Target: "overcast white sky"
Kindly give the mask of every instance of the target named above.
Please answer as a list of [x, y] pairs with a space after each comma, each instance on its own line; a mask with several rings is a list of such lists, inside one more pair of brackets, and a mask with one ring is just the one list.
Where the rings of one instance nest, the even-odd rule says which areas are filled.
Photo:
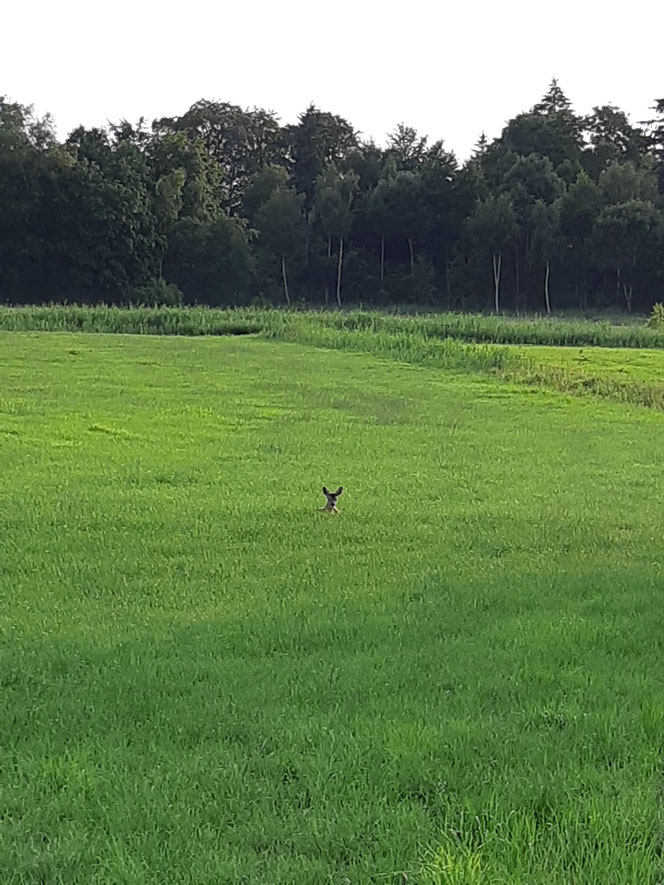
[[398, 122], [405, 122], [465, 158], [483, 129], [490, 138], [497, 136], [507, 119], [535, 104], [555, 75], [578, 112], [585, 113], [598, 104], [615, 103], [635, 122], [648, 116], [653, 100], [664, 96], [664, 72], [661, 41], [664, 30], [664, 2], [639, 0], [621, 8], [607, 0], [560, 0], [549, 4], [516, 0], [447, 3], [418, 0], [338, 0], [329, 4], [308, 0], [220, 0], [216, 3], [139, 0], [100, 4], [84, 0], [8, 2], [2, 14], [3, 37], [0, 58], [0, 94], [54, 115], [61, 138], [77, 125], [96, 126], [112, 121], [179, 115], [201, 97], [274, 110], [283, 122], [292, 122], [311, 101], [323, 109], [342, 115], [365, 136], [382, 143]]

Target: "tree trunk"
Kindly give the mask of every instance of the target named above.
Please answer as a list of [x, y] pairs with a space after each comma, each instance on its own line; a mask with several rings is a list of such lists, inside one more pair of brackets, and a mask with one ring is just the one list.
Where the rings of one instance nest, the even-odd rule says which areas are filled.
[[[328, 306], [329, 304], [329, 293], [330, 285], [328, 276], [329, 268], [326, 271], [325, 296], [325, 305]], [[331, 238], [332, 237], [328, 236], [327, 241], [327, 256], [329, 260], [331, 257]]]
[[282, 254], [281, 266], [285, 297], [287, 305], [290, 306], [291, 303], [289, 295], [287, 280], [285, 261], [285, 256]]
[[449, 311], [450, 305], [450, 298], [451, 288], [450, 273], [449, 242], [447, 242], [445, 252], [445, 288], [447, 299], [447, 308]]
[[545, 295], [545, 305], [547, 314], [551, 314], [550, 296], [549, 289], [550, 267], [550, 263], [547, 259], [545, 269], [544, 291]]
[[338, 306], [340, 307], [342, 306], [340, 293], [341, 291], [342, 262], [343, 260], [343, 247], [344, 241], [343, 236], [340, 237], [339, 250], [338, 270], [337, 275], [337, 287], [336, 294]]
[[307, 209], [305, 212], [305, 266], [309, 266], [310, 240], [310, 213]]
[[413, 240], [409, 236], [408, 241], [410, 254], [411, 276], [414, 276], [414, 255]]
[[520, 307], [520, 274], [519, 261], [518, 246], [515, 246], [514, 252], [515, 268], [515, 308], [517, 315]]
[[495, 313], [498, 314], [500, 309], [499, 300], [499, 294], [500, 280], [502, 261], [502, 252], [500, 253], [494, 253], [492, 257], [494, 284], [494, 299]]
[[637, 248], [635, 244], [633, 247], [631, 273], [629, 274], [630, 280], [629, 284], [623, 283], [623, 289], [627, 306], [627, 310], [631, 313], [632, 309], [633, 281], [636, 270]]
[[384, 266], [385, 246], [385, 242], [384, 233], [381, 236], [381, 242], [380, 265], [380, 276], [381, 282], [384, 278]]

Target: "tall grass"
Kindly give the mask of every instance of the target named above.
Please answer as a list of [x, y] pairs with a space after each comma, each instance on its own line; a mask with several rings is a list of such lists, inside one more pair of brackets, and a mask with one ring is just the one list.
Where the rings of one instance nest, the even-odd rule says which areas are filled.
[[84, 331], [152, 334], [212, 335], [265, 331], [272, 337], [281, 329], [308, 316], [318, 327], [352, 331], [417, 334], [432, 339], [454, 338], [475, 343], [525, 344], [643, 348], [664, 348], [664, 331], [641, 324], [612, 324], [606, 321], [551, 319], [519, 319], [468, 314], [438, 313], [405, 316], [366, 310], [338, 311], [307, 311], [299, 312], [257, 308], [220, 309], [200, 307], [172, 308], [139, 308], [56, 306], [0, 308], [0, 330]]
[[519, 319], [479, 315], [446, 313], [403, 316], [372, 311], [357, 310], [348, 312], [320, 313], [316, 315], [319, 323], [342, 330], [357, 329], [398, 333], [415, 331], [429, 338], [455, 338], [472, 342], [506, 344], [532, 344], [566, 346], [588, 346], [652, 348], [664, 348], [664, 331], [650, 328], [645, 325], [613, 325], [606, 321], [574, 320], [537, 318], [533, 319]]
[[207, 335], [246, 334], [260, 332], [262, 328], [258, 313], [197, 307], [178, 308], [168, 307], [138, 307], [126, 308], [111, 306], [46, 305], [15, 308], [11, 307], [0, 307], [0, 331], [72, 331], [129, 334], [184, 335], [191, 336]]
[[426, 335], [421, 326], [414, 322], [399, 325], [388, 322], [384, 324], [373, 315], [360, 313], [350, 315], [336, 314], [289, 313], [273, 311], [262, 315], [263, 335], [269, 338], [334, 349], [368, 353], [416, 365], [476, 371], [496, 371], [508, 368], [515, 369], [524, 363], [523, 356], [504, 348], [497, 348], [487, 344], [466, 343], [449, 338], [437, 338]]

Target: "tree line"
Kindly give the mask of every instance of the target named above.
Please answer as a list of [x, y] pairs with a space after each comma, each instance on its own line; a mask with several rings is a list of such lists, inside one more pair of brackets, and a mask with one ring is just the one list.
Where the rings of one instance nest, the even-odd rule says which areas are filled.
[[88, 129], [80, 127], [58, 142], [50, 115], [39, 119], [30, 107], [0, 97], [0, 300], [11, 303], [70, 301], [118, 303], [289, 304], [419, 304], [440, 309], [548, 312], [563, 309], [649, 310], [664, 290], [664, 98], [655, 102], [652, 119], [634, 125], [619, 108], [607, 104], [579, 117], [555, 79], [536, 106], [510, 120], [495, 141], [481, 136], [470, 159], [462, 165], [445, 146], [400, 123], [382, 147], [362, 139], [345, 119], [310, 105], [293, 124], [283, 126], [272, 112], [202, 99], [181, 116]]

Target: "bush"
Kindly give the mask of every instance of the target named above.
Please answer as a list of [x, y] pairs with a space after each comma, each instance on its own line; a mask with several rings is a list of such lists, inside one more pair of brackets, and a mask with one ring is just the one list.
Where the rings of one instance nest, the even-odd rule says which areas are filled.
[[127, 299], [127, 303], [132, 306], [146, 306], [150, 307], [167, 306], [175, 307], [183, 304], [183, 294], [177, 285], [171, 283], [167, 283], [163, 278], [159, 278], [145, 285], [136, 287], [130, 290], [129, 296]]
[[658, 331], [664, 331], [664, 304], [658, 302], [653, 305], [652, 311], [649, 319], [647, 322], [647, 326]]

